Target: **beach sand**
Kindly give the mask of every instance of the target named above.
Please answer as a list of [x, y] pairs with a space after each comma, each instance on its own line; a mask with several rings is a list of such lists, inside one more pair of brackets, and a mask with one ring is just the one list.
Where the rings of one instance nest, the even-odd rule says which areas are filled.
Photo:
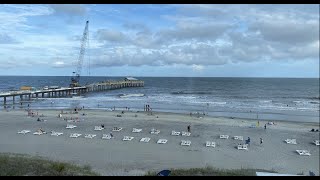
[[[188, 114], [182, 114], [153, 112], [153, 115], [149, 115], [145, 112], [125, 112], [98, 110], [85, 110], [86, 116], [72, 114], [63, 114], [62, 117], [80, 117], [81, 121], [69, 123], [57, 117], [61, 110], [36, 110], [41, 114], [45, 114], [44, 122], [37, 122], [37, 117], [28, 117], [26, 111], [22, 110], [0, 111], [0, 152], [6, 152], [19, 153], [43, 156], [53, 160], [59, 160], [82, 165], [90, 165], [93, 170], [103, 175], [141, 175], [150, 170], [158, 171], [170, 168], [192, 168], [210, 166], [218, 168], [256, 168], [270, 170], [272, 169], [281, 173], [297, 174], [302, 172], [307, 173], [312, 171], [319, 175], [319, 146], [312, 145], [313, 140], [319, 139], [319, 132], [309, 132], [312, 128], [319, 129], [319, 124], [277, 121], [275, 125], [267, 125], [267, 130], [263, 127], [266, 121], [260, 121], [260, 127], [249, 127], [257, 125], [257, 121], [241, 119], [210, 117], [197, 118]], [[237, 143], [244, 143], [244, 141], [234, 140], [232, 136], [243, 136], [245, 141], [249, 136], [252, 141], [247, 151], [236, 149]], [[38, 136], [31, 134], [41, 127], [48, 132], [53, 131], [64, 132], [62, 136], [50, 136], [50, 133]], [[114, 126], [123, 127], [122, 131], [112, 133], [116, 138], [109, 140], [101, 140], [102, 134], [109, 134]], [[186, 131], [189, 124], [191, 125], [191, 137], [172, 136], [170, 131]], [[311, 156], [299, 156], [296, 149], [305, 149], [310, 151]], [[205, 147], [205, 141], [213, 141], [217, 144], [215, 148]], [[285, 144], [284, 139], [297, 139], [297, 145]], [[191, 146], [180, 146], [181, 140], [191, 140]], [[159, 135], [149, 134], [152, 127], [161, 130]], [[101, 131], [94, 131], [94, 126], [105, 125], [105, 129]], [[24, 135], [16, 132], [28, 128], [32, 132]], [[84, 134], [97, 134], [96, 138], [90, 139], [84, 138]], [[124, 135], [135, 137], [132, 141], [122, 141]], [[155, 143], [162, 137], [169, 141], [165, 144], [159, 144]], [[149, 143], [138, 142], [143, 137], [151, 137]], [[70, 138], [70, 133], [79, 133], [83, 135], [76, 138]], [[132, 128], [142, 128], [142, 133], [132, 133]], [[74, 124], [78, 128], [70, 129], [65, 129], [67, 124]], [[229, 135], [229, 139], [219, 139], [220, 134]], [[260, 138], [264, 138], [263, 144], [260, 144]], [[123, 117], [115, 117], [120, 113]]]

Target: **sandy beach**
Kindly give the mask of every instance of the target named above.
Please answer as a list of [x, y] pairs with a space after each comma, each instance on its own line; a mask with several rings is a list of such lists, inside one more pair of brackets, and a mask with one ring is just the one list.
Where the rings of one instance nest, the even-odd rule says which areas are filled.
[[[256, 168], [270, 170], [272, 169], [281, 173], [297, 174], [303, 172], [307, 174], [310, 170], [319, 176], [319, 147], [313, 144], [313, 140], [319, 140], [319, 132], [310, 132], [311, 129], [319, 129], [319, 123], [304, 123], [275, 121], [276, 125], [268, 125], [264, 130], [264, 126], [268, 121], [260, 121], [258, 128], [256, 120], [209, 117], [205, 116], [199, 119], [196, 115], [155, 112], [151, 115], [144, 112], [126, 112], [122, 115], [120, 111], [90, 110], [79, 111], [79, 114], [62, 114], [62, 118], [58, 117], [60, 110], [37, 110], [39, 115], [43, 114], [46, 117], [39, 117], [45, 121], [37, 122], [37, 116], [33, 117], [27, 116], [28, 112], [24, 110], [0, 111], [0, 152], [23, 153], [48, 157], [49, 159], [65, 161], [83, 165], [89, 164], [95, 171], [103, 175], [141, 175], [150, 170], [158, 171], [170, 168], [185, 168], [204, 167], [208, 165], [218, 168]], [[172, 136], [170, 131], [187, 131], [187, 125], [191, 125], [191, 137]], [[114, 126], [123, 127], [121, 132], [112, 132], [115, 138], [110, 140], [101, 140], [102, 134], [109, 134]], [[240, 143], [244, 143], [249, 136], [251, 140], [248, 150], [239, 150], [235, 147]], [[295, 150], [304, 149], [310, 152], [312, 156], [300, 156]], [[62, 119], [66, 117], [79, 117], [80, 122], [68, 122]], [[40, 128], [49, 133], [40, 136], [31, 134]], [[205, 141], [213, 141], [217, 143], [215, 148], [205, 146]], [[181, 140], [191, 140], [191, 146], [180, 146]], [[297, 145], [284, 143], [284, 139], [296, 139]], [[50, 131], [64, 132], [62, 136], [50, 136]], [[105, 129], [101, 131], [94, 131], [94, 126], [105, 125]], [[139, 142], [142, 137], [149, 137], [152, 139], [147, 143]], [[153, 127], [161, 131], [158, 135], [149, 133]], [[133, 141], [123, 141], [123, 136], [134, 136]], [[169, 140], [166, 144], [159, 144], [155, 143], [162, 138]], [[76, 138], [69, 138], [71, 133], [79, 133], [83, 135]], [[84, 138], [84, 134], [97, 134], [93, 139]], [[27, 134], [17, 134], [17, 132], [25, 129], [32, 130]], [[73, 129], [66, 129], [66, 124], [72, 124], [78, 126]], [[244, 141], [234, 140], [232, 136], [243, 136]], [[133, 133], [132, 128], [141, 128], [143, 132]], [[229, 139], [219, 139], [220, 134], [229, 135]], [[264, 139], [260, 145], [260, 138]], [[86, 113], [85, 117], [81, 113]], [[122, 117], [117, 117], [120, 113]]]

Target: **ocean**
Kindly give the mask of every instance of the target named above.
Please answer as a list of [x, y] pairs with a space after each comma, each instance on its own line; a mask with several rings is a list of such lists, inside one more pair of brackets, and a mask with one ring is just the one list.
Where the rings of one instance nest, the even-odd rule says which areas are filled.
[[[21, 107], [18, 96], [14, 105], [9, 97], [6, 108], [24, 108], [29, 104], [33, 109], [50, 108], [58, 109], [67, 108], [81, 107], [83, 106], [87, 109], [102, 109], [109, 110], [114, 107], [119, 110], [125, 109], [127, 107], [134, 111], [142, 111], [146, 103], [155, 111], [186, 113], [204, 113], [211, 116], [243, 118], [267, 120], [297, 121], [302, 122], [319, 122], [319, 78], [231, 78], [209, 77], [135, 77], [141, 80], [145, 81], [145, 87], [139, 87], [118, 89], [101, 92], [88, 93], [80, 97], [72, 98], [42, 98], [34, 99], [30, 102], [23, 101], [23, 106]], [[16, 90], [23, 86], [32, 86], [37, 88], [56, 85], [64, 87], [68, 86], [70, 82], [70, 77], [64, 76], [0, 76], [0, 92]], [[79, 82], [82, 84], [97, 82], [108, 80], [119, 80], [125, 77], [93, 77], [83, 76]], [[0, 108], [3, 109], [3, 98], [0, 98]]]

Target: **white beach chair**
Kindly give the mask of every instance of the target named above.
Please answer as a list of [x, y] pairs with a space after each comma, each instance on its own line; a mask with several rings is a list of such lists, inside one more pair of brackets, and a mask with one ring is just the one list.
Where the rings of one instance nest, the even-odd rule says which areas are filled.
[[85, 134], [85, 138], [90, 138], [91, 139], [95, 137], [97, 135], [93, 134]]
[[237, 147], [238, 150], [248, 150], [248, 144], [239, 144]]
[[166, 139], [159, 139], [157, 142], [157, 144], [166, 144], [168, 140]]
[[149, 133], [154, 134], [159, 134], [160, 132], [160, 130], [154, 129], [155, 128], [151, 129], [151, 132]]
[[175, 136], [179, 136], [180, 134], [181, 133], [173, 130], [171, 134], [171, 135]]
[[296, 139], [287, 139], [284, 141], [288, 144], [297, 144]]
[[20, 134], [26, 134], [32, 132], [29, 130], [23, 130], [16, 133]]
[[215, 147], [215, 142], [207, 141], [206, 142], [206, 147]]
[[39, 135], [46, 134], [46, 132], [42, 132], [38, 131], [33, 133], [35, 135]]
[[62, 132], [58, 132], [52, 131], [51, 134], [51, 136], [59, 136], [63, 134]]
[[94, 130], [96, 131], [100, 131], [104, 129], [103, 127], [99, 126], [95, 126]]
[[182, 131], [182, 136], [190, 136], [192, 134], [190, 132], [186, 132]]
[[220, 135], [220, 139], [228, 139], [229, 137], [229, 135]]
[[146, 143], [150, 141], [150, 138], [148, 137], [143, 137], [145, 138], [141, 138], [140, 141], [141, 142], [146, 142]]
[[71, 133], [70, 137], [72, 138], [76, 138], [82, 135], [83, 134], [75, 133]]
[[103, 134], [102, 139], [109, 139], [107, 140], [114, 138], [109, 134]]
[[67, 124], [66, 129], [72, 129], [78, 127], [76, 126], [71, 124]]
[[296, 151], [299, 155], [310, 156], [311, 155], [309, 151], [305, 150], [296, 150]]
[[118, 132], [122, 130], [122, 127], [115, 127], [111, 130], [114, 131]]
[[184, 146], [190, 146], [191, 145], [191, 141], [189, 140], [181, 140], [181, 145]]
[[236, 140], [240, 140], [243, 141], [243, 136], [234, 136], [235, 141]]
[[138, 133], [142, 131], [142, 129], [133, 128], [132, 132], [134, 133]]
[[318, 140], [314, 140], [313, 143], [317, 146], [319, 146], [320, 145], [320, 141]]
[[134, 137], [128, 136], [124, 136], [123, 141], [132, 141], [130, 140], [134, 139]]

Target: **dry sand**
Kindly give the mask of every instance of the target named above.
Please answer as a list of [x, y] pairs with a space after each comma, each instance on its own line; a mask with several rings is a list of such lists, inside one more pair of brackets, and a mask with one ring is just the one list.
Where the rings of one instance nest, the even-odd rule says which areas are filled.
[[[85, 110], [86, 116], [63, 114], [63, 117], [67, 116], [80, 117], [81, 122], [67, 123], [79, 126], [74, 129], [65, 129], [67, 122], [57, 117], [61, 110], [38, 110], [39, 114], [44, 114], [46, 122], [36, 122], [37, 117], [27, 117], [27, 112], [23, 110], [15, 110], [10, 112], [0, 111], [0, 152], [23, 153], [44, 156], [54, 160], [60, 160], [83, 165], [89, 164], [94, 170], [103, 175], [141, 175], [150, 170], [158, 171], [170, 168], [185, 168], [204, 167], [208, 165], [218, 168], [255, 168], [273, 170], [283, 173], [296, 174], [302, 172], [306, 173], [310, 170], [319, 175], [319, 146], [315, 146], [312, 141], [319, 138], [319, 132], [309, 132], [312, 128], [319, 129], [319, 124], [309, 123], [283, 122], [276, 122], [277, 125], [267, 125], [267, 130], [263, 127], [266, 121], [260, 121], [260, 127], [250, 128], [250, 126], [258, 122], [250, 120], [207, 117], [199, 118], [183, 114], [166, 113], [154, 112], [152, 116], [142, 112], [126, 112], [120, 117], [115, 116], [121, 112], [115, 112], [99, 110]], [[241, 142], [232, 138], [234, 136], [242, 136], [246, 139], [251, 137], [251, 144], [248, 151], [236, 149], [237, 144]], [[31, 134], [41, 127], [48, 132], [52, 131], [64, 132], [62, 136], [56, 137], [49, 134], [38, 136]], [[191, 124], [191, 137], [177, 136], [171, 136], [171, 130], [186, 131], [189, 124]], [[115, 138], [111, 140], [101, 140], [102, 134], [109, 134], [114, 126], [123, 127], [122, 131], [113, 133]], [[297, 154], [296, 149], [305, 149], [310, 151], [311, 156], [301, 156]], [[209, 140], [217, 142], [217, 147], [213, 148], [205, 147], [205, 142]], [[286, 144], [283, 140], [288, 139], [297, 139], [297, 145]], [[181, 140], [191, 140], [191, 146], [180, 146]], [[152, 127], [161, 130], [159, 135], [149, 134]], [[123, 135], [134, 136], [133, 141], [122, 141]], [[25, 135], [16, 133], [24, 128], [33, 131]], [[94, 126], [98, 126], [104, 123], [105, 129], [101, 131], [94, 131]], [[69, 138], [70, 134], [74, 132], [84, 134], [78, 138]], [[138, 141], [143, 137], [151, 137], [150, 143], [145, 143]], [[86, 139], [83, 135], [89, 133], [98, 135], [92, 139]], [[162, 137], [169, 141], [165, 144], [159, 144], [155, 143]], [[141, 133], [132, 133], [132, 128], [139, 128], [143, 129]], [[230, 139], [219, 139], [220, 134], [228, 134]], [[260, 137], [265, 141], [260, 145]]]

